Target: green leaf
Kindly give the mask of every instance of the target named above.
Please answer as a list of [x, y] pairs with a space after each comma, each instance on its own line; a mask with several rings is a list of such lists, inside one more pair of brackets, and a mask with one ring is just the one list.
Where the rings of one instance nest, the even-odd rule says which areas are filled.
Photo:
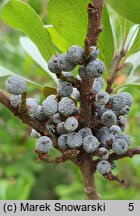
[[42, 92], [43, 90], [43, 93], [46, 98], [50, 95], [56, 95], [57, 93], [57, 92], [56, 88], [48, 86], [44, 86], [46, 87], [43, 87]]
[[72, 44], [76, 44], [82, 46], [86, 35], [87, 29], [87, 6], [90, 1], [91, 0], [85, 0], [81, 1], [77, 0], [64, 0], [66, 1], [60, 0], [50, 0], [48, 4], [48, 16], [55, 29], [57, 30], [59, 34], [67, 40], [71, 42]]
[[111, 27], [109, 19], [109, 17], [106, 7], [104, 7], [103, 14], [102, 22], [103, 26], [103, 30], [100, 35], [98, 41], [98, 45], [100, 52], [99, 58], [100, 58], [104, 61], [107, 71], [108, 69], [113, 56], [114, 51], [114, 47], [113, 36]]
[[121, 88], [128, 87], [132, 87], [136, 89], [140, 90], [140, 83], [138, 82], [136, 83], [126, 83], [115, 88], [115, 90], [117, 90]]
[[44, 58], [46, 59], [44, 60], [48, 60], [55, 51], [53, 48], [49, 33], [48, 32], [43, 26], [43, 24], [40, 18], [37, 14], [30, 6], [25, 3], [21, 1], [13, 0], [15, 1], [11, 0], [6, 4], [5, 4], [2, 10], [2, 19], [11, 27], [22, 31], [36, 44]]
[[129, 20], [135, 23], [140, 23], [140, 0], [116, 0], [118, 1], [114, 0], [108, 0], [109, 3], [113, 8], [115, 10], [124, 17]]
[[[17, 74], [12, 71], [2, 66], [0, 66], [0, 77], [4, 77], [9, 76], [15, 74]], [[37, 89], [41, 89], [41, 85], [40, 85], [37, 83], [33, 81], [32, 81], [29, 79], [20, 75], [20, 74], [17, 75], [21, 76], [24, 80], [26, 80], [28, 84], [33, 86], [34, 87], [39, 88]]]
[[[90, 1], [88, 0], [81, 1], [77, 0], [64, 0], [66, 1], [58, 0], [50, 0], [48, 6], [48, 15], [51, 23], [55, 28], [60, 35], [67, 40], [72, 44], [76, 44], [82, 46], [84, 42], [84, 40], [86, 36], [88, 21], [87, 10], [87, 6]], [[103, 17], [103, 27], [104, 25], [103, 31], [100, 35], [98, 44], [100, 51], [100, 57], [105, 63], [107, 70], [113, 56], [114, 48], [112, 31], [111, 28], [108, 13], [105, 7], [104, 6]]]
[[47, 29], [50, 34], [52, 40], [54, 44], [60, 51], [64, 52], [68, 51], [67, 50], [71, 45], [71, 43], [70, 43], [63, 38], [62, 39], [61, 35], [59, 35], [55, 28], [51, 25], [47, 25], [45, 26], [44, 27], [44, 28], [48, 28]]
[[51, 73], [48, 68], [48, 64], [47, 63], [41, 54], [39, 50], [35, 44], [27, 37], [20, 37], [20, 39], [19, 40], [21, 45], [25, 52], [27, 52], [30, 57], [50, 76], [55, 82], [56, 83], [58, 83], [58, 81], [55, 74]]

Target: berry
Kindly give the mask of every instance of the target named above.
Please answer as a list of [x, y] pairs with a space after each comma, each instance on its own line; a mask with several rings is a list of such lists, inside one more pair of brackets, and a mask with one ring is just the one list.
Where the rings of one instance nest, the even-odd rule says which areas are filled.
[[123, 97], [124, 100], [126, 105], [129, 107], [132, 105], [133, 101], [133, 99], [130, 93], [126, 92], [121, 92], [119, 95]]
[[91, 135], [87, 136], [86, 136], [83, 141], [83, 146], [84, 150], [88, 153], [91, 153], [97, 150], [100, 144], [98, 140], [95, 136]]
[[108, 148], [106, 149], [110, 149], [111, 145], [113, 142], [115, 138], [116, 137], [112, 134], [109, 133], [101, 137], [100, 141], [103, 147]]
[[126, 105], [124, 107], [120, 112], [121, 115], [127, 115], [129, 113], [130, 109], [130, 107]]
[[57, 93], [61, 96], [63, 97], [67, 97], [71, 95], [73, 91], [72, 85], [70, 83], [66, 82], [61, 82], [58, 87], [57, 89]]
[[64, 123], [64, 127], [68, 132], [72, 132], [76, 130], [78, 127], [78, 123], [77, 119], [73, 117], [70, 117], [66, 119]]
[[53, 56], [48, 62], [48, 66], [49, 70], [53, 73], [56, 73], [57, 74], [61, 72], [61, 71], [58, 67], [58, 56], [60, 55], [57, 54]]
[[101, 142], [102, 137], [109, 134], [109, 129], [106, 127], [101, 127], [98, 132], [96, 136], [97, 136], [98, 140]]
[[73, 88], [73, 93], [72, 91], [71, 97], [78, 101], [80, 100], [80, 92], [76, 89], [78, 88]]
[[62, 121], [59, 113], [57, 113], [53, 115], [52, 118], [53, 122], [56, 124], [62, 123]]
[[66, 134], [67, 132], [67, 131], [64, 126], [64, 122], [59, 123], [56, 127], [56, 130], [58, 134]]
[[76, 45], [74, 45], [68, 49], [67, 53], [67, 57], [69, 60], [71, 62], [76, 65], [83, 61], [84, 56], [84, 52], [82, 48]]
[[105, 92], [100, 92], [102, 93], [98, 93], [96, 96], [96, 99], [97, 103], [101, 105], [105, 105], [109, 102], [110, 98], [109, 94]]
[[80, 129], [78, 133], [82, 136], [82, 140], [83, 139], [87, 136], [92, 135], [92, 132], [90, 128], [86, 127], [81, 129]]
[[125, 130], [125, 129], [127, 122], [126, 118], [123, 116], [119, 116], [118, 118], [118, 122], [120, 127], [122, 131]]
[[66, 53], [59, 55], [58, 60], [58, 66], [60, 70], [68, 72], [73, 70], [75, 68], [75, 64], [74, 64], [71, 62], [70, 62]]
[[44, 112], [46, 116], [51, 116], [55, 114], [56, 112], [57, 114], [58, 108], [58, 104], [54, 97], [53, 96], [49, 97], [51, 96], [48, 97], [43, 101], [42, 106], [43, 112]]
[[7, 91], [11, 94], [18, 95], [23, 93], [26, 92], [26, 81], [19, 76], [17, 75], [13, 75], [9, 77], [8, 78], [6, 81], [5, 86]]
[[39, 134], [36, 130], [32, 129], [31, 134], [31, 135], [33, 138], [37, 138], [41, 137], [40, 132]]
[[71, 115], [74, 111], [75, 109], [75, 105], [73, 101], [74, 100], [69, 99], [71, 98], [65, 97], [64, 98], [63, 97], [59, 103], [58, 109], [59, 113], [65, 116]]
[[61, 135], [58, 139], [58, 146], [59, 148], [64, 150], [67, 149], [67, 139], [68, 135], [66, 134]]
[[96, 171], [103, 175], [108, 173], [111, 172], [111, 165], [108, 161], [104, 160], [102, 160], [97, 164]]
[[91, 91], [93, 94], [96, 94], [100, 92], [102, 88], [101, 84], [98, 79], [100, 78], [98, 78], [94, 80]]
[[101, 76], [102, 76], [103, 73], [105, 69], [104, 63], [100, 60], [98, 59], [94, 60], [93, 60], [87, 64], [86, 68], [86, 72], [88, 77], [97, 78]]
[[21, 95], [12, 95], [10, 98], [10, 103], [12, 107], [16, 109], [17, 107], [18, 109], [19, 104], [20, 106], [21, 100]]
[[125, 141], [124, 139], [118, 138], [117, 140], [116, 138], [112, 145], [112, 149], [115, 154], [120, 155], [125, 153], [128, 149], [128, 145]]
[[73, 79], [74, 77], [74, 75], [72, 73], [68, 72], [63, 72], [62, 75], [63, 73], [64, 77]]
[[117, 133], [118, 135], [121, 131], [121, 128], [120, 127], [116, 125], [112, 125], [109, 129], [111, 133], [116, 134]]
[[102, 115], [106, 110], [107, 112], [107, 110], [104, 106], [100, 105], [99, 105], [97, 102], [96, 105], [96, 111], [98, 115], [97, 115], [100, 119]]
[[106, 148], [102, 147], [101, 146], [98, 150], [100, 155], [102, 155], [100, 157], [105, 160], [107, 160], [109, 157], [109, 152]]
[[117, 113], [117, 114], [121, 112], [120, 111], [125, 107], [125, 102], [122, 96], [118, 95], [114, 95], [112, 96], [111, 97], [111, 102], [112, 106], [111, 109]]
[[101, 121], [105, 126], [110, 127], [115, 124], [116, 124], [117, 120], [117, 118], [115, 114], [110, 110], [109, 110], [105, 112], [104, 112], [101, 117]]
[[48, 153], [50, 149], [51, 149], [53, 145], [52, 146], [52, 142], [50, 138], [46, 136], [41, 136], [43, 137], [38, 138], [36, 144], [35, 150], [38, 152], [43, 153]]
[[93, 59], [97, 59], [95, 58], [99, 55], [99, 51], [97, 47], [93, 46], [91, 46], [90, 49], [90, 58]]
[[86, 68], [84, 65], [81, 65], [79, 68], [78, 73], [81, 79], [82, 78], [86, 78], [87, 77]]
[[43, 107], [39, 105], [38, 109], [34, 116], [34, 118], [38, 121], [43, 121], [46, 117], [46, 116], [42, 108]]
[[27, 112], [29, 115], [34, 116], [35, 115], [37, 111], [39, 106], [37, 101], [36, 100], [32, 98], [28, 98], [26, 101], [26, 106]]
[[128, 146], [129, 144], [130, 146], [131, 142], [130, 137], [126, 134], [120, 133], [122, 134], [117, 134], [115, 135], [115, 139], [122, 139], [120, 140], [124, 139]]
[[105, 86], [104, 85], [104, 80], [102, 76], [100, 76], [100, 77], [95, 79], [96, 81], [100, 83], [101, 87]]
[[75, 132], [73, 132], [69, 134], [67, 138], [67, 143], [70, 148], [74, 149], [75, 148], [79, 148], [82, 144], [82, 139], [81, 135]]

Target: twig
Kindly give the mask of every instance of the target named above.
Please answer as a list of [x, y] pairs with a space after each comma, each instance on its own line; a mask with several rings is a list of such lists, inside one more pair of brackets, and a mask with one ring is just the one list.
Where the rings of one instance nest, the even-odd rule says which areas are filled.
[[118, 178], [120, 177], [113, 175], [111, 172], [105, 175], [103, 175], [104, 177], [110, 181], [116, 181], [120, 183], [121, 184], [125, 185], [126, 183], [124, 179]]
[[19, 112], [24, 112], [26, 108], [26, 104], [27, 92], [23, 92], [25, 93], [22, 93], [21, 98], [21, 104], [19, 106]]

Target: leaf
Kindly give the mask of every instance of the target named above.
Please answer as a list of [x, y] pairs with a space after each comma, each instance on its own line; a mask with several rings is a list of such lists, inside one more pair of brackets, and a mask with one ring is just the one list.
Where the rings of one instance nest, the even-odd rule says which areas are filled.
[[55, 74], [51, 73], [48, 68], [48, 64], [47, 63], [41, 54], [39, 50], [35, 44], [27, 37], [20, 37], [20, 39], [19, 40], [21, 45], [25, 52], [27, 52], [30, 57], [46, 72], [55, 82], [56, 83], [58, 83], [58, 81]]
[[11, 0], [6, 4], [4, 5], [1, 15], [2, 15], [2, 19], [11, 27], [22, 31], [36, 44], [45, 60], [48, 60], [55, 51], [52, 45], [52, 44], [48, 31], [43, 26], [43, 24], [40, 18], [37, 14], [30, 6], [25, 3], [21, 1], [13, 0], [15, 1]]
[[73, 44], [76, 44], [82, 46], [83, 44], [84, 39], [86, 35], [87, 27], [87, 6], [90, 1], [91, 0], [78, 1], [80, 0], [64, 0], [66, 1], [58, 0], [50, 0], [48, 4], [48, 16], [50, 20], [54, 27], [60, 35]]
[[100, 35], [98, 41], [98, 45], [100, 52], [99, 58], [101, 58], [104, 62], [107, 70], [108, 70], [110, 63], [113, 57], [114, 49], [113, 35], [109, 19], [109, 17], [106, 7], [104, 7], [103, 14], [102, 22], [103, 26], [103, 30]]
[[44, 28], [48, 28], [47, 29], [50, 34], [52, 40], [54, 44], [57, 48], [63, 52], [66, 52], [67, 50], [71, 45], [71, 43], [70, 43], [63, 38], [62, 39], [61, 35], [59, 35], [55, 28], [51, 25], [47, 25], [45, 26], [44, 27]]
[[117, 90], [121, 88], [128, 87], [132, 87], [136, 89], [140, 90], [140, 83], [138, 82], [136, 83], [126, 83], [115, 88], [115, 90]]
[[[87, 6], [90, 1], [88, 0], [81, 1], [77, 0], [64, 0], [66, 1], [58, 0], [50, 0], [48, 6], [48, 16], [50, 20], [54, 27], [61, 36], [67, 40], [72, 44], [76, 44], [82, 46], [83, 46], [84, 40], [86, 35], [88, 22], [87, 10]], [[100, 57], [105, 63], [107, 69], [113, 56], [114, 48], [112, 31], [111, 28], [108, 13], [105, 7], [104, 6], [103, 19], [103, 27], [104, 25], [103, 31], [100, 35], [98, 45], [100, 49]]]
[[138, 24], [139, 22], [140, 24], [140, 0], [116, 0], [118, 1], [114, 0], [108, 0], [109, 4], [113, 7], [113, 9], [117, 11], [117, 13], [118, 13], [127, 19], [133, 22]]
[[[17, 74], [8, 69], [2, 66], [0, 66], [0, 77], [4, 77], [9, 76], [15, 74]], [[28, 84], [33, 86], [39, 89], [41, 89], [41, 85], [39, 85], [39, 84], [35, 82], [30, 80], [30, 79], [24, 77], [19, 74], [17, 75], [21, 76], [24, 80], [26, 80]]]
[[56, 88], [51, 87], [47, 86], [45, 86], [45, 88], [44, 86], [42, 90], [43, 92], [43, 93], [46, 98], [50, 95], [56, 95], [57, 93], [57, 92]]

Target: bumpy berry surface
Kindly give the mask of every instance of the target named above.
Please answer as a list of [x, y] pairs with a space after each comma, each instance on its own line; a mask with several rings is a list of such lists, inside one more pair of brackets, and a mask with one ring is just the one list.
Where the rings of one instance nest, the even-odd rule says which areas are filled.
[[56, 112], [57, 114], [58, 108], [58, 104], [56, 100], [54, 100], [56, 99], [52, 97], [48, 97], [42, 102], [42, 106], [43, 112], [44, 112], [46, 116], [51, 116], [55, 114]]
[[35, 119], [39, 121], [43, 121], [46, 117], [46, 116], [42, 108], [43, 107], [39, 105], [38, 109], [34, 116]]
[[56, 127], [56, 130], [58, 134], [66, 134], [67, 132], [67, 131], [64, 126], [64, 122], [59, 123]]
[[91, 135], [87, 136], [86, 136], [83, 141], [83, 146], [84, 150], [88, 153], [91, 153], [97, 150], [100, 144], [98, 140], [95, 136]]
[[82, 48], [76, 45], [73, 45], [73, 46], [69, 48], [67, 52], [67, 56], [69, 60], [70, 61], [74, 64], [76, 65], [83, 61], [84, 52]]
[[120, 96], [122, 96], [124, 100], [126, 105], [129, 107], [132, 105], [133, 101], [133, 99], [130, 93], [126, 92], [122, 92], [121, 91]]
[[38, 138], [42, 136], [36, 131], [37, 130], [32, 129], [31, 134], [31, 136], [34, 138]]
[[112, 103], [111, 109], [117, 113], [121, 113], [120, 112], [125, 106], [125, 101], [123, 97], [119, 95], [112, 95], [111, 98], [111, 105]]
[[92, 132], [90, 128], [88, 127], [84, 127], [86, 128], [81, 128], [78, 132], [82, 137], [83, 140], [86, 136], [92, 135]]
[[81, 79], [82, 78], [86, 78], [87, 75], [86, 68], [84, 65], [81, 65], [79, 68], [78, 73]]
[[67, 149], [68, 148], [67, 144], [67, 140], [68, 134], [65, 134], [61, 135], [58, 139], [58, 145], [60, 149]]
[[124, 107], [120, 112], [121, 115], [127, 115], [129, 113], [130, 109], [130, 107], [126, 105]]
[[75, 68], [75, 64], [74, 64], [71, 62], [70, 62], [66, 53], [59, 55], [58, 60], [58, 66], [60, 70], [68, 72], [73, 70]]
[[94, 60], [93, 60], [88, 63], [86, 67], [86, 70], [87, 76], [94, 78], [98, 78], [98, 77], [102, 76], [103, 73], [105, 69], [104, 63], [100, 60], [98, 59]]
[[117, 118], [115, 114], [110, 110], [109, 110], [105, 112], [104, 112], [101, 117], [101, 120], [104, 125], [108, 127], [110, 127], [115, 124], [116, 124], [117, 120]]
[[17, 75], [13, 75], [9, 77], [8, 78], [6, 81], [5, 85], [6, 89], [10, 94], [17, 95], [21, 94], [25, 92], [26, 92], [26, 81], [19, 76]]
[[108, 161], [104, 160], [102, 160], [97, 164], [96, 171], [100, 173], [100, 174], [104, 174], [103, 175], [108, 173], [111, 172], [111, 165]]
[[102, 88], [101, 81], [100, 83], [99, 78], [96, 78], [93, 83], [91, 91], [93, 94], [96, 94], [100, 92]]
[[99, 49], [97, 47], [93, 46], [91, 46], [90, 49], [90, 58], [92, 59], [96, 59], [96, 58], [99, 54]]
[[112, 145], [112, 149], [115, 154], [120, 155], [125, 153], [128, 149], [128, 144], [124, 141], [126, 140], [119, 138], [121, 139], [118, 138], [117, 140], [116, 138]]
[[80, 100], [80, 92], [76, 89], [78, 88], [73, 88], [73, 90], [71, 96], [73, 98], [78, 101]]
[[78, 127], [78, 123], [77, 119], [73, 117], [70, 117], [66, 119], [64, 123], [64, 128], [69, 132], [74, 132]]
[[106, 148], [102, 147], [101, 146], [98, 150], [100, 154], [102, 159], [105, 160], [107, 160], [109, 157], [109, 152]]
[[61, 82], [58, 87], [57, 89], [57, 93], [61, 96], [63, 97], [67, 97], [71, 95], [73, 91], [73, 88], [71, 84], [67, 82]]
[[73, 149], [78, 148], [82, 145], [82, 139], [81, 135], [75, 132], [73, 132], [69, 134], [67, 138], [67, 143], [69, 147]]
[[112, 125], [110, 128], [110, 132], [114, 134], [115, 134], [118, 133], [116, 134], [121, 133], [121, 128], [120, 127], [116, 125]]
[[96, 99], [97, 103], [101, 105], [105, 105], [109, 102], [110, 98], [109, 94], [105, 92], [101, 92], [96, 95]]
[[28, 98], [26, 101], [26, 109], [28, 114], [32, 116], [34, 116], [35, 115], [37, 111], [39, 106], [37, 101], [36, 100], [32, 98]]
[[58, 67], [58, 56], [60, 55], [57, 54], [53, 56], [48, 62], [48, 66], [49, 70], [53, 73], [57, 73], [56, 74], [61, 72], [61, 71]]
[[65, 116], [69, 116], [70, 115], [74, 112], [75, 108], [75, 104], [74, 104], [73, 100], [69, 99], [71, 98], [65, 97], [64, 98], [63, 97], [59, 103], [58, 110], [59, 113]]
[[46, 136], [41, 136], [43, 137], [38, 138], [36, 142], [36, 145], [35, 150], [41, 153], [48, 153], [52, 147], [52, 145], [53, 147], [52, 142], [50, 138]]
[[109, 133], [101, 137], [100, 141], [103, 147], [108, 148], [106, 149], [110, 149], [110, 147], [113, 142], [115, 138], [115, 136], [113, 134]]
[[21, 95], [12, 95], [10, 98], [10, 103], [12, 107], [16, 109], [17, 108], [18, 108], [21, 102]]
[[116, 134], [115, 137], [115, 139], [119, 139], [123, 140], [124, 139], [128, 146], [129, 145], [131, 144], [131, 140], [128, 134], [120, 133], [121, 134]]

